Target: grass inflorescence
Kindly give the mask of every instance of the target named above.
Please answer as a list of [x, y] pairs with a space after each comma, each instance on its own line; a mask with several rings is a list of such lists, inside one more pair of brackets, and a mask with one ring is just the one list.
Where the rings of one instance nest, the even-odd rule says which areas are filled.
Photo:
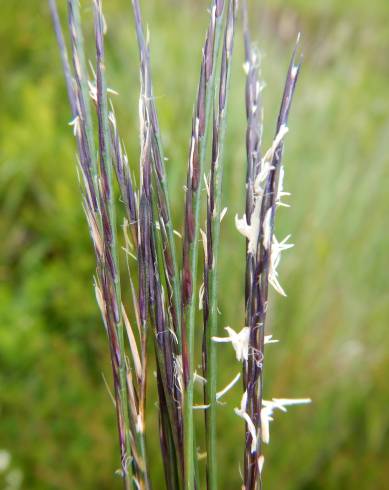
[[[116, 93], [107, 86], [104, 41], [107, 28], [100, 0], [93, 0], [95, 62], [88, 67], [78, 0], [68, 0], [69, 54], [54, 0], [49, 1], [64, 70], [78, 154], [78, 171], [83, 206], [96, 256], [95, 291], [107, 336], [112, 367], [113, 397], [117, 419], [121, 464], [120, 473], [126, 490], [134, 488], [151, 489], [152, 468], [147, 456], [147, 431], [146, 408], [148, 385], [158, 393], [159, 436], [167, 489], [172, 490], [203, 488], [203, 478], [199, 468], [199, 451], [194, 416], [194, 409], [203, 409], [206, 464], [206, 487], [211, 490], [218, 489], [217, 416], [219, 399], [242, 378], [242, 400], [235, 413], [244, 420], [243, 488], [247, 490], [262, 488], [263, 443], [269, 443], [269, 424], [275, 409], [286, 410], [286, 406], [310, 401], [306, 399], [263, 399], [263, 373], [265, 344], [275, 342], [265, 331], [269, 284], [285, 296], [278, 279], [277, 268], [282, 251], [291, 247], [287, 238], [278, 243], [274, 233], [276, 209], [284, 204], [282, 155], [290, 108], [301, 65], [298, 59], [298, 40], [288, 70], [273, 143], [267, 152], [262, 153], [262, 115], [259, 55], [250, 40], [248, 7], [244, 0], [242, 7], [246, 81], [246, 147], [247, 159], [245, 216], [235, 218], [237, 230], [246, 238], [245, 262], [244, 325], [238, 332], [227, 326], [227, 336], [219, 337], [219, 257], [221, 224], [226, 211], [223, 201], [224, 144], [227, 130], [230, 77], [237, 29], [238, 0], [211, 0], [209, 23], [203, 47], [198, 88], [191, 127], [182, 238], [173, 224], [163, 146], [152, 82], [149, 39], [144, 29], [139, 0], [132, 0], [140, 68], [139, 124], [140, 147], [138, 181], [134, 177], [120, 133], [111, 95]], [[227, 387], [217, 391], [217, 343], [232, 343], [238, 364]], [[194, 405], [194, 385], [197, 380], [203, 384], [204, 404]], [[202, 377], [197, 372], [197, 345], [201, 345]], [[153, 352], [156, 382], [150, 375], [150, 357]], [[197, 334], [201, 317], [203, 321], [203, 336]], [[202, 271], [203, 283], [197, 286]], [[182, 247], [180, 262], [178, 244]], [[123, 299], [131, 299], [130, 307]], [[123, 215], [123, 225], [117, 221]]]

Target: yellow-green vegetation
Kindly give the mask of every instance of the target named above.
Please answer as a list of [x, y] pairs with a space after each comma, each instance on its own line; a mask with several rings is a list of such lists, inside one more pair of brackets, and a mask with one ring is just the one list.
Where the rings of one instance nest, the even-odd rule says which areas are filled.
[[[286, 67], [297, 31], [303, 32], [304, 63], [290, 119], [285, 151], [286, 186], [292, 209], [279, 211], [277, 235], [292, 234], [296, 247], [286, 254], [279, 272], [288, 298], [272, 296], [269, 326], [272, 334], [282, 342], [275, 348], [269, 347], [266, 360], [265, 397], [310, 396], [314, 403], [273, 422], [271, 443], [266, 450], [266, 487], [285, 490], [380, 489], [387, 485], [389, 449], [389, 391], [386, 378], [389, 373], [388, 215], [389, 161], [389, 59], [387, 53], [389, 34], [389, 11], [386, 0], [317, 1], [298, 0], [253, 2], [252, 34], [258, 41], [263, 57], [265, 121], [265, 147], [272, 140]], [[80, 202], [75, 166], [75, 149], [62, 70], [46, 2], [34, 0], [2, 3], [0, 23], [0, 237], [0, 488], [15, 490], [120, 489], [120, 479], [113, 475], [119, 466], [114, 411], [101, 374], [110, 380], [107, 345], [92, 287], [94, 259]], [[155, 94], [166, 152], [175, 227], [181, 228], [187, 156], [202, 41], [207, 20], [205, 0], [150, 0], [142, 2], [150, 30]], [[229, 208], [221, 229], [220, 325], [229, 325], [239, 331], [243, 326], [244, 242], [234, 227], [234, 215], [244, 210], [243, 186], [245, 167], [244, 130], [244, 81], [241, 31], [237, 39], [226, 142], [223, 204]], [[108, 83], [121, 94], [114, 98], [122, 136], [135, 169], [138, 156], [138, 63], [136, 43], [129, 1], [104, 1], [109, 30], [107, 35]], [[238, 391], [229, 393], [218, 411], [219, 475], [221, 489], [232, 490], [240, 487], [239, 464], [242, 452], [242, 424], [233, 412], [240, 398]], [[219, 388], [231, 380], [234, 352], [227, 346], [219, 346]], [[150, 439], [152, 475], [156, 482], [163, 481], [157, 438]], [[150, 399], [147, 424], [157, 429], [156, 411]], [[82, 1], [83, 12], [91, 19], [89, 1]]]

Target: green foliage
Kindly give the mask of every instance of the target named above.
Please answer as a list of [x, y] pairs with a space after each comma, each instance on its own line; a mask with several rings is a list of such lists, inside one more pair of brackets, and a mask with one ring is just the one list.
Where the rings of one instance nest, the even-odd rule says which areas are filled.
[[[305, 62], [290, 121], [290, 132], [286, 140], [286, 187], [291, 193], [292, 210], [279, 212], [278, 237], [292, 233], [296, 248], [286, 254], [279, 272], [289, 299], [272, 298], [271, 331], [281, 342], [277, 348], [268, 347], [266, 365], [266, 396], [311, 396], [314, 404], [274, 421], [265, 467], [268, 488], [315, 490], [345, 488], [385, 488], [387, 475], [389, 416], [389, 391], [385, 380], [389, 367], [387, 320], [389, 316], [387, 266], [388, 234], [386, 230], [389, 180], [387, 141], [389, 137], [388, 60], [384, 42], [388, 35], [389, 15], [386, 1], [315, 2], [292, 0], [286, 10], [280, 0], [270, 0], [257, 8], [260, 46], [264, 53], [266, 143], [271, 141], [286, 64], [298, 28], [303, 32]], [[0, 472], [0, 487], [18, 488], [5, 481], [11, 470], [20, 470], [24, 478], [19, 488], [32, 490], [121, 488], [113, 475], [118, 466], [115, 415], [100, 372], [109, 374], [106, 341], [91, 288], [94, 260], [80, 203], [69, 114], [59, 57], [47, 10], [43, 2], [22, 0], [17, 9], [8, 1], [3, 5], [0, 23], [1, 54], [0, 89], [0, 234], [0, 447], [13, 456], [8, 472]], [[166, 151], [169, 176], [175, 222], [180, 224], [191, 118], [207, 2], [156, 0], [145, 3], [144, 16], [150, 26], [154, 83]], [[243, 59], [241, 41], [237, 45], [233, 78], [226, 152], [224, 204], [229, 208], [222, 227], [221, 272], [221, 325], [242, 326], [243, 242], [234, 227], [233, 216], [243, 211], [243, 196], [235, 191], [244, 187], [244, 144], [243, 74], [237, 57]], [[110, 85], [120, 92], [115, 105], [130, 159], [136, 162], [138, 148], [137, 109], [138, 82], [136, 46], [130, 9], [127, 2], [116, 0], [105, 4], [110, 30], [107, 37]], [[240, 400], [229, 394], [218, 415], [222, 488], [238, 488], [240, 482], [237, 461], [241, 453], [242, 425], [231, 410]], [[233, 351], [220, 346], [219, 386], [223, 386], [235, 373], [230, 370]], [[156, 441], [151, 440], [154, 474], [162, 476]], [[156, 427], [156, 412], [150, 402], [148, 423]]]

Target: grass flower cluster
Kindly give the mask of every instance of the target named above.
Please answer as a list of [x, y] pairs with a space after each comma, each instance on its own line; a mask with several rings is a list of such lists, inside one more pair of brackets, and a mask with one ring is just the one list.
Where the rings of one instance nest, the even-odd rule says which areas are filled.
[[[241, 405], [234, 412], [243, 422], [244, 449], [242, 473], [244, 490], [261, 488], [264, 459], [262, 443], [269, 443], [269, 425], [275, 410], [286, 411], [287, 406], [310, 402], [306, 399], [263, 399], [263, 376], [265, 344], [278, 342], [265, 332], [269, 284], [279, 293], [286, 295], [279, 281], [277, 269], [283, 251], [291, 247], [287, 237], [281, 241], [276, 240], [274, 229], [277, 208], [284, 204], [282, 155], [290, 108], [300, 69], [296, 47], [289, 66], [274, 139], [269, 149], [262, 154], [262, 128], [261, 83], [258, 56], [250, 41], [248, 8], [245, 0], [242, 5], [245, 52], [247, 133], [246, 209], [242, 218], [236, 217], [236, 229], [246, 240], [246, 261], [244, 326], [238, 331], [225, 326], [228, 335], [221, 337], [218, 311], [220, 231], [226, 210], [223, 206], [224, 143], [226, 134], [230, 79], [238, 12], [238, 0], [211, 0], [209, 24], [202, 52], [198, 90], [192, 120], [185, 192], [183, 235], [173, 225], [163, 145], [152, 83], [149, 40], [144, 30], [139, 0], [132, 0], [140, 68], [139, 126], [140, 142], [139, 170], [131, 167], [119, 129], [111, 97], [116, 92], [107, 87], [104, 39], [107, 28], [100, 0], [93, 0], [95, 61], [88, 66], [78, 0], [68, 0], [68, 21], [71, 47], [69, 55], [54, 0], [49, 1], [63, 65], [72, 115], [72, 126], [78, 150], [78, 170], [83, 206], [96, 258], [95, 293], [107, 336], [113, 375], [113, 398], [116, 412], [121, 462], [120, 474], [126, 489], [152, 489], [152, 469], [147, 454], [147, 425], [146, 408], [150, 371], [150, 356], [154, 356], [158, 402], [160, 447], [165, 471], [166, 487], [170, 490], [203, 488], [193, 411], [200, 408], [204, 413], [206, 468], [206, 489], [218, 489], [217, 426], [218, 403], [223, 395], [242, 381]], [[219, 343], [230, 343], [235, 351], [237, 364], [226, 387], [218, 391], [217, 380]], [[194, 385], [198, 380], [203, 386], [203, 404], [194, 403]], [[201, 341], [201, 360], [196, 358], [197, 346]], [[194, 369], [201, 362], [201, 375]], [[198, 335], [202, 317], [202, 337]]]

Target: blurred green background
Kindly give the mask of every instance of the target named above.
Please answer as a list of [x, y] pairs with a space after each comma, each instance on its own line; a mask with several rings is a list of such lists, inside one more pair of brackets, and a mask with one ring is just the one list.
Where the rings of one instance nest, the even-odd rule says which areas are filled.
[[[285, 154], [286, 189], [291, 191], [291, 209], [280, 209], [277, 233], [280, 239], [290, 232], [297, 247], [286, 253], [279, 272], [289, 298], [272, 297], [269, 330], [282, 342], [267, 349], [265, 397], [313, 397], [311, 407], [291, 408], [288, 414], [277, 413], [266, 454], [265, 488], [286, 490], [389, 489], [389, 328], [388, 260], [389, 150], [389, 11], [387, 0], [320, 0], [260, 0], [252, 3], [252, 28], [263, 55], [265, 122], [265, 147], [271, 140], [288, 61], [297, 31], [303, 31], [304, 66], [292, 110]], [[0, 488], [5, 490], [106, 489], [121, 488], [114, 471], [119, 467], [114, 412], [101, 375], [111, 379], [105, 338], [92, 291], [94, 260], [81, 208], [75, 169], [75, 149], [61, 68], [46, 3], [40, 0], [2, 1], [0, 27], [0, 432]], [[155, 88], [166, 150], [176, 227], [182, 225], [183, 189], [192, 112], [199, 68], [201, 46], [207, 22], [207, 0], [149, 0], [142, 2], [150, 31]], [[221, 325], [243, 327], [243, 241], [234, 228], [234, 214], [243, 212], [244, 172], [244, 83], [241, 33], [236, 46], [226, 157], [224, 204], [229, 207], [222, 233]], [[114, 101], [132, 165], [137, 166], [138, 139], [137, 116], [138, 78], [137, 55], [129, 0], [105, 0], [109, 84], [120, 92]], [[240, 489], [239, 465], [241, 458], [243, 423], [232, 413], [240, 398], [238, 387], [219, 409], [220, 473], [222, 489]], [[219, 346], [221, 388], [240, 369], [229, 346]], [[157, 438], [149, 437], [156, 489], [163, 488]], [[91, 2], [82, 1], [87, 37], [91, 38]], [[156, 408], [150, 401], [148, 424], [156, 427]]]

